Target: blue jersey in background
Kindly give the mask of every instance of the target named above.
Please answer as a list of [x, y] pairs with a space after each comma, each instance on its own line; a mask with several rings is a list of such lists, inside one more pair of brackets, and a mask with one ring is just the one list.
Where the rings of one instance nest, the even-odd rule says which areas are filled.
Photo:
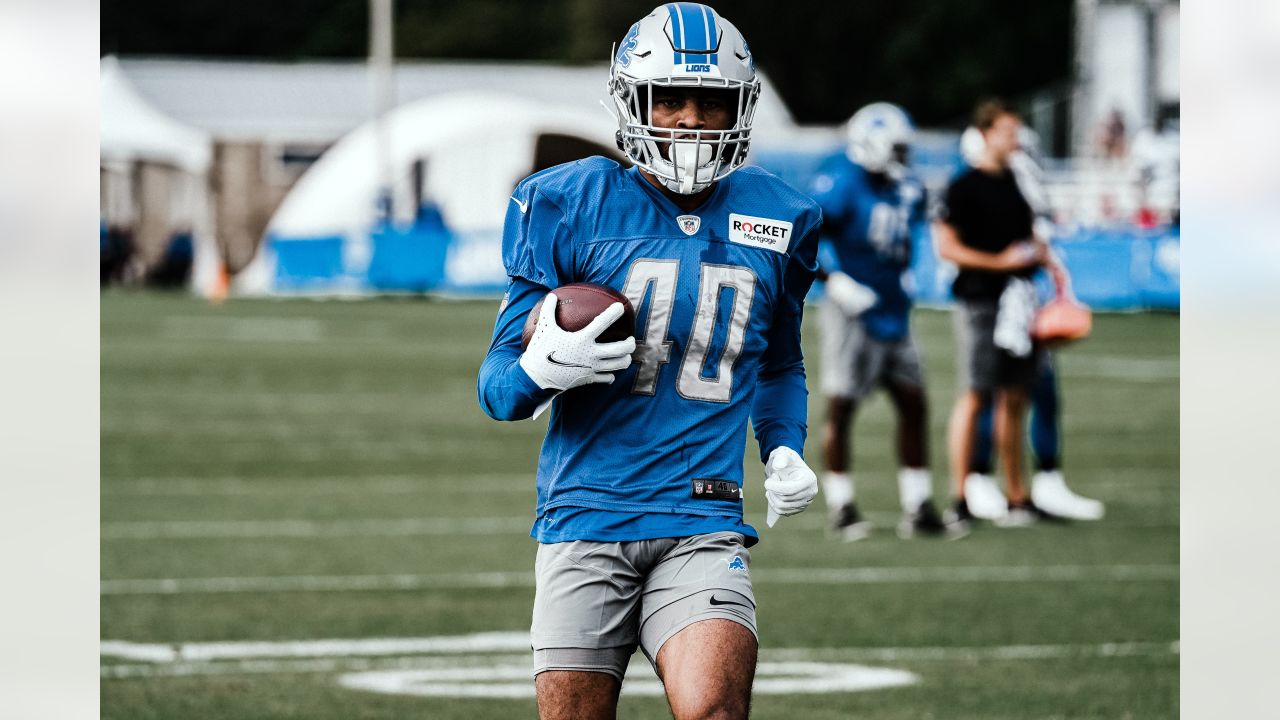
[[924, 189], [912, 178], [896, 181], [869, 173], [842, 153], [825, 161], [810, 185], [810, 194], [821, 207], [823, 215], [822, 237], [824, 266], [828, 260], [836, 266], [826, 269], [844, 272], [876, 293], [879, 302], [860, 316], [869, 335], [879, 340], [893, 342], [906, 338], [912, 301], [902, 283], [903, 273], [910, 267], [912, 237], [923, 230], [926, 221]]
[[749, 415], [764, 456], [781, 444], [803, 452], [807, 394], [799, 334], [803, 300], [814, 278], [820, 211], [808, 198], [765, 171], [747, 166], [717, 183], [708, 199], [693, 213], [685, 213], [636, 171], [598, 157], [550, 168], [523, 181], [516, 188], [506, 218], [502, 257], [511, 281], [479, 379], [480, 404], [491, 417], [508, 420], [529, 417], [537, 406], [556, 394], [538, 388], [519, 365], [520, 332], [530, 310], [549, 289], [578, 281], [614, 287], [630, 298], [637, 314], [637, 348], [632, 365], [609, 384], [593, 384], [556, 395], [537, 473], [538, 505], [532, 536], [545, 543], [575, 540], [625, 541], [723, 531], [742, 532], [752, 544], [757, 533], [742, 521], [742, 501], [694, 498], [693, 487], [699, 481], [728, 480], [742, 485], [746, 425]]

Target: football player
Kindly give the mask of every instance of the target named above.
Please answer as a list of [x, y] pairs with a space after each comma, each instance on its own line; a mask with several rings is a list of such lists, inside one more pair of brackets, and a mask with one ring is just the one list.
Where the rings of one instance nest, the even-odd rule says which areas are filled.
[[864, 538], [871, 528], [857, 507], [849, 436], [858, 405], [878, 388], [886, 389], [898, 416], [897, 440], [899, 501], [904, 515], [897, 529], [904, 538], [918, 533], [959, 537], [965, 533], [963, 522], [945, 526], [932, 500], [932, 479], [928, 469], [926, 396], [921, 360], [908, 328], [912, 302], [902, 282], [910, 265], [912, 239], [925, 225], [923, 186], [907, 173], [907, 154], [915, 131], [905, 111], [883, 101], [861, 108], [848, 123], [848, 152], [826, 161], [809, 190], [824, 212], [822, 277], [825, 281], [826, 301], [821, 309], [823, 359], [822, 384], [828, 402], [823, 442], [826, 471], [822, 484], [835, 532], [848, 541]]
[[[538, 705], [541, 718], [613, 718], [627, 662], [638, 645], [661, 677], [675, 717], [747, 717], [757, 651], [756, 616], [748, 550], [759, 536], [743, 519], [743, 458], [748, 417], [761, 447], [769, 521], [802, 511], [817, 494], [817, 478], [803, 461], [807, 397], [800, 338], [802, 303], [815, 275], [820, 211], [813, 201], [757, 167], [745, 167], [760, 84], [751, 52], [735, 25], [704, 4], [677, 3], [660, 6], [631, 27], [613, 56], [608, 87], [618, 120], [617, 141], [633, 168], [597, 156], [544, 170], [518, 183], [507, 212], [502, 250], [510, 283], [478, 381], [480, 405], [495, 420], [524, 420], [550, 400], [551, 414], [537, 469], [537, 514], [531, 534], [538, 542], [532, 633]], [[595, 337], [624, 311], [616, 302], [583, 331], [566, 333], [554, 321], [554, 288], [572, 282], [598, 283], [622, 291], [637, 311], [637, 337], [614, 343], [597, 343]], [[547, 297], [528, 348], [521, 351], [521, 328], [534, 305]]]

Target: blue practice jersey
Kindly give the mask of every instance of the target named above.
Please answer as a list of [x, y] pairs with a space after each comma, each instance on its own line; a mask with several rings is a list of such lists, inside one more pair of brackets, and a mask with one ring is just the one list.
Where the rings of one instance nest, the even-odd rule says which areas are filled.
[[883, 341], [899, 341], [907, 335], [911, 300], [902, 283], [902, 275], [910, 267], [912, 237], [924, 228], [926, 220], [923, 186], [911, 178], [898, 182], [874, 176], [842, 154], [826, 161], [811, 183], [810, 193], [822, 208], [824, 223], [823, 228], [824, 258], [834, 258], [835, 269], [844, 272], [876, 293], [879, 302], [860, 316], [869, 335]]
[[[506, 218], [502, 255], [511, 282], [479, 380], [480, 404], [491, 417], [507, 420], [528, 418], [539, 404], [555, 396], [537, 470], [537, 518], [531, 535], [545, 543], [575, 540], [626, 541], [724, 531], [741, 532], [753, 543], [757, 533], [742, 521], [742, 500], [710, 498], [696, 493], [698, 485], [721, 480], [742, 484], [747, 422], [749, 415], [764, 455], [781, 445], [803, 452], [807, 395], [799, 335], [803, 300], [814, 278], [820, 211], [812, 201], [762, 169], [745, 167], [716, 184], [710, 197], [693, 213], [685, 213], [634, 169], [597, 157], [550, 168], [518, 184]], [[630, 298], [637, 315], [637, 348], [632, 365], [609, 384], [592, 384], [560, 394], [539, 389], [519, 365], [521, 329], [530, 310], [548, 290], [575, 281], [614, 287]]]

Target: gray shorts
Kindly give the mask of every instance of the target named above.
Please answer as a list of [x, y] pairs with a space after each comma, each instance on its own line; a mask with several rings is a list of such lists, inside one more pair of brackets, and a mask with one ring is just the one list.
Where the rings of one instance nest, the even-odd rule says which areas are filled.
[[868, 335], [861, 320], [849, 317], [828, 300], [820, 307], [820, 324], [822, 331], [822, 388], [827, 397], [839, 397], [860, 401], [872, 393], [877, 387], [890, 383], [915, 387], [924, 387], [924, 378], [919, 354], [910, 334], [898, 342], [886, 342], [875, 339]]
[[1035, 379], [1041, 351], [1036, 347], [1028, 357], [1020, 358], [996, 346], [994, 339], [998, 300], [957, 300], [953, 320], [957, 342], [957, 367], [958, 387], [986, 393], [1001, 387], [1019, 387], [1030, 388]]
[[536, 591], [531, 632], [534, 655], [534, 672], [561, 670], [604, 672], [622, 679], [631, 655], [639, 645], [656, 670], [656, 657], [663, 644], [682, 629], [698, 621], [715, 618], [737, 622], [756, 634], [755, 601], [749, 574], [750, 557], [740, 534], [728, 532], [677, 538], [668, 538], [617, 543], [581, 541], [539, 545], [536, 563]]

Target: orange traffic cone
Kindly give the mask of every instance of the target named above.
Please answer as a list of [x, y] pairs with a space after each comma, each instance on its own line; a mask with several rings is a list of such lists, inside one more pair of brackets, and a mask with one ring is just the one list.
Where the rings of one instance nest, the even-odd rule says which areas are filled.
[[225, 262], [219, 262], [217, 273], [209, 295], [209, 301], [213, 304], [220, 304], [226, 300], [229, 292], [229, 273]]

